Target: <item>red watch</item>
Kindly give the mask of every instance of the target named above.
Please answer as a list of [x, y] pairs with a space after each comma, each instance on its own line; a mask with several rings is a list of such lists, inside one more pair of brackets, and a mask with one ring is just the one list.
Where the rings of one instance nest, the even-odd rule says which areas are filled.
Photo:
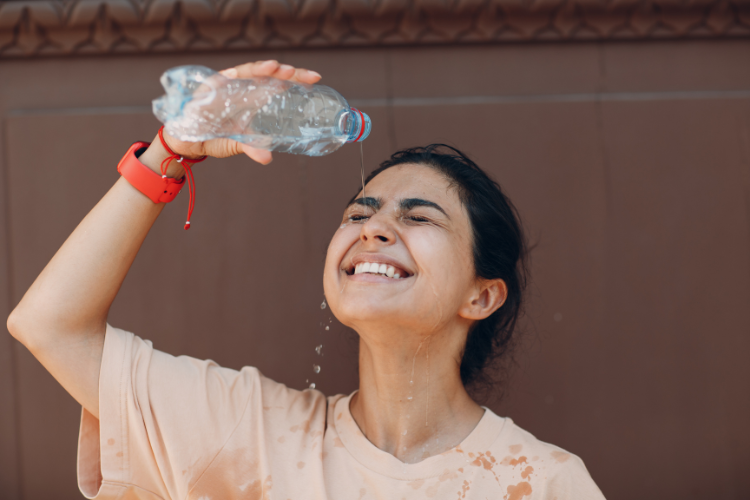
[[138, 141], [132, 145], [120, 161], [117, 167], [118, 172], [134, 187], [139, 191], [145, 195], [155, 203], [169, 203], [178, 195], [185, 183], [186, 176], [179, 180], [160, 175], [139, 161], [138, 158], [150, 145], [150, 143]]

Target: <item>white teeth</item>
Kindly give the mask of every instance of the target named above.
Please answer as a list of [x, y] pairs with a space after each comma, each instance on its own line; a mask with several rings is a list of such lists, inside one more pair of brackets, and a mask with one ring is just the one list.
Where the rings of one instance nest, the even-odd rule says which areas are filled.
[[396, 273], [396, 267], [385, 264], [363, 262], [356, 265], [354, 269], [354, 274], [370, 273], [384, 275], [396, 279], [401, 278], [400, 273]]

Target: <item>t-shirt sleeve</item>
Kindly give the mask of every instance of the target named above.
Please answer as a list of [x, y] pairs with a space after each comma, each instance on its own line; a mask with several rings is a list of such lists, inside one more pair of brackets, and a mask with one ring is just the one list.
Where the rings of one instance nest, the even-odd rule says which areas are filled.
[[606, 500], [586, 468], [582, 460], [577, 456], [559, 449], [551, 452], [550, 459], [554, 464], [547, 473], [549, 474], [545, 492], [543, 496], [544, 500]]
[[79, 487], [86, 498], [119, 498], [130, 490], [139, 498], [185, 498], [191, 488], [221, 450], [241, 420], [244, 411], [251, 411], [254, 404], [262, 407], [259, 372], [253, 368], [244, 368], [240, 371], [223, 368], [209, 360], [200, 360], [185, 356], [175, 357], [154, 349], [150, 342], [107, 325], [99, 383], [99, 420], [83, 409], [79, 439], [78, 462]]

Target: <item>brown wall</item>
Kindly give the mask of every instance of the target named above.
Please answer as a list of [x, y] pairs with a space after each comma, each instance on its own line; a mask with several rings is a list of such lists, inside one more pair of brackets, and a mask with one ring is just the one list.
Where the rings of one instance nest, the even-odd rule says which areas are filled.
[[[221, 68], [247, 60], [271, 57], [314, 69], [373, 118], [373, 133], [363, 146], [368, 170], [397, 148], [442, 141], [464, 149], [499, 180], [518, 206], [535, 246], [525, 342], [506, 399], [489, 405], [539, 437], [580, 454], [608, 499], [747, 499], [750, 490], [750, 222], [750, 40], [356, 49], [12, 60], [0, 60], [0, 197], [0, 316], [5, 317], [68, 234], [117, 178], [115, 166], [130, 142], [152, 138], [158, 125], [149, 110], [150, 100], [160, 94], [159, 74], [168, 67], [193, 62]], [[323, 256], [344, 204], [359, 184], [359, 147], [349, 146], [324, 159], [281, 155], [267, 168], [240, 158], [208, 162], [197, 170], [197, 205], [191, 231], [182, 230], [188, 196], [183, 195], [157, 221], [112, 310], [110, 322], [152, 340], [161, 351], [213, 359], [227, 366], [255, 365], [272, 378], [301, 389], [309, 378], [328, 395], [356, 388], [356, 339], [333, 320], [321, 307]], [[74, 479], [79, 408], [21, 345], [0, 334], [0, 498], [32, 500], [80, 498]], [[324, 344], [321, 374], [313, 375], [314, 346]]]

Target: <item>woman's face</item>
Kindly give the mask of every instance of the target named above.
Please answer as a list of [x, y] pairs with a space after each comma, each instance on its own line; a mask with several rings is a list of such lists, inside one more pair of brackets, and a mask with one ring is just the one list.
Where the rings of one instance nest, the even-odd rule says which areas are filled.
[[[472, 322], [461, 313], [476, 291], [470, 220], [456, 190], [442, 174], [432, 168], [415, 164], [405, 164], [389, 168], [370, 181], [365, 190], [366, 198], [361, 194], [345, 209], [340, 227], [334, 235], [328, 249], [324, 273], [324, 288], [327, 301], [334, 315], [344, 324], [358, 331], [387, 331], [397, 335], [406, 330], [420, 337], [425, 337], [439, 330], [459, 325], [466, 331]], [[381, 340], [392, 341], [386, 334]]]

